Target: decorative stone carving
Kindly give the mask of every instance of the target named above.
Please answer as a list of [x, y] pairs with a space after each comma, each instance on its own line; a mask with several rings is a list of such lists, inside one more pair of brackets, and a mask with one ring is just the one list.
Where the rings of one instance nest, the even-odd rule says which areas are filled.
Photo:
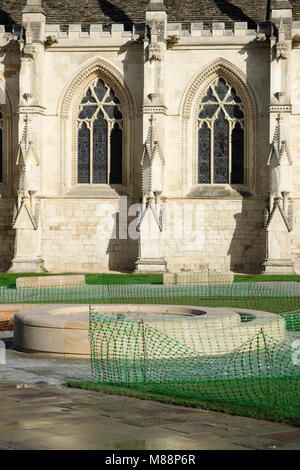
[[288, 56], [288, 50], [289, 50], [287, 41], [285, 39], [285, 29], [283, 21], [281, 17], [278, 32], [278, 39], [276, 45], [276, 59], [277, 61], [282, 60], [287, 60]]
[[157, 191], [155, 194], [151, 192], [147, 198], [146, 197], [146, 201], [144, 209], [141, 215], [140, 221], [137, 227], [137, 230], [140, 231], [144, 220], [146, 217], [148, 211], [150, 210], [152, 213], [159, 229], [161, 233], [163, 231], [163, 227], [162, 214], [160, 210], [158, 212], [155, 210], [155, 206], [157, 202]]
[[284, 92], [276, 92], [274, 95], [279, 102], [281, 103], [284, 99], [284, 98], [286, 95], [286, 93]]
[[284, 130], [282, 124], [282, 118], [279, 113], [277, 117], [277, 122], [271, 147], [271, 150], [268, 161], [268, 165], [271, 165], [273, 159], [275, 159], [276, 165], [280, 165], [282, 159], [286, 156], [290, 165], [292, 165], [292, 161], [288, 147], [287, 143], [284, 137]]
[[153, 20], [148, 22], [147, 26], [148, 26], [150, 33], [148, 33], [148, 38], [149, 42], [148, 49], [148, 60], [150, 63], [154, 61], [161, 61], [163, 57], [163, 53], [162, 44], [161, 44], [164, 40], [165, 30], [165, 26], [163, 22]]
[[[288, 216], [290, 211], [285, 212], [284, 208], [282, 204], [282, 198], [275, 198], [273, 203], [273, 207], [270, 207], [269, 200], [267, 203], [265, 222], [265, 228], [268, 229], [277, 210], [278, 210], [282, 217], [288, 231], [289, 232], [293, 231], [292, 230], [292, 222]], [[286, 197], [285, 194], [283, 199]]]
[[157, 137], [155, 128], [153, 115], [152, 114], [149, 120], [150, 124], [146, 141], [144, 145], [144, 150], [142, 159], [141, 163], [142, 167], [142, 186], [143, 194], [147, 194], [163, 190], [163, 170], [165, 163], [164, 157], [161, 148], [159, 141]]
[[56, 37], [54, 36], [47, 36], [45, 40], [44, 39], [44, 44], [46, 48], [49, 47], [50, 47], [54, 44], [57, 44], [58, 42]]
[[27, 102], [28, 102], [32, 99], [33, 95], [32, 93], [24, 93], [23, 96], [26, 101]]
[[157, 102], [159, 98], [159, 94], [157, 93], [150, 93], [148, 96], [149, 101], [153, 104]]
[[179, 37], [174, 35], [169, 35], [167, 39], [166, 38], [167, 49], [172, 49], [175, 45], [179, 43]]
[[31, 127], [30, 119], [28, 115], [26, 115], [24, 121], [24, 127], [21, 140], [19, 146], [19, 150], [18, 152], [16, 164], [24, 166], [25, 168], [30, 158], [34, 159], [37, 166], [41, 165], [40, 164], [39, 158], [32, 138]]
[[88, 77], [99, 76], [106, 77], [108, 81], [110, 81], [116, 93], [120, 98], [123, 107], [127, 112], [129, 118], [136, 116], [137, 110], [136, 104], [124, 78], [124, 75], [116, 68], [112, 66], [109, 62], [97, 57], [84, 64], [80, 70], [76, 72], [61, 94], [59, 108], [59, 113], [62, 118], [68, 118], [69, 116], [72, 101], [76, 92]]
[[160, 44], [156, 42], [157, 43], [153, 43], [149, 44], [148, 49], [148, 59], [150, 63], [154, 61], [161, 61], [162, 59], [162, 49]]
[[31, 23], [30, 22], [26, 24], [25, 33], [25, 45], [23, 49], [23, 56], [26, 58], [30, 59], [34, 59], [35, 50], [35, 46], [32, 43], [33, 38], [32, 31]]
[[36, 176], [34, 169], [40, 165], [40, 161], [32, 139], [30, 119], [28, 115], [26, 115], [24, 121], [24, 127], [19, 147], [17, 158], [16, 165], [20, 167], [20, 172], [19, 189], [17, 192], [17, 202], [13, 219], [13, 229], [18, 228], [18, 222], [23, 212], [26, 211], [30, 221], [34, 230], [37, 230], [38, 226], [39, 204], [36, 199], [37, 189], [29, 189], [28, 186], [32, 184], [36, 186], [38, 182]]
[[[148, 30], [148, 39], [153, 43], [158, 41], [159, 42], [163, 42], [165, 38], [164, 39], [165, 33], [165, 23], [162, 21], [156, 20], [152, 19], [154, 20], [150, 20], [147, 22]], [[150, 33], [150, 39], [149, 36], [149, 31]]]
[[34, 230], [37, 230], [39, 226], [40, 204], [40, 201], [36, 199], [36, 191], [28, 191], [29, 197], [22, 191], [18, 190], [17, 193], [17, 203], [14, 209], [14, 212], [12, 228], [15, 229], [20, 228], [20, 222], [22, 223], [22, 229], [25, 222], [21, 221], [23, 215], [28, 216], [27, 218], [30, 222]]
[[141, 162], [142, 170], [142, 184], [143, 202], [140, 221], [136, 229], [140, 232], [139, 243], [139, 248], [140, 256], [136, 262], [136, 272], [166, 272], [166, 262], [163, 257], [163, 233], [164, 229], [163, 218], [163, 206], [161, 203], [161, 195], [163, 191], [163, 173], [165, 162], [163, 154], [155, 128], [153, 114], [149, 120], [150, 123]]
[[288, 273], [293, 273], [293, 264], [291, 260], [291, 242], [290, 233], [293, 229], [293, 212], [292, 201], [288, 198], [290, 181], [289, 166], [292, 166], [292, 161], [286, 140], [285, 141], [282, 119], [280, 114], [278, 114], [268, 162], [270, 170], [270, 192], [269, 199], [266, 201], [265, 226], [267, 238], [267, 259], [263, 266], [264, 272], [269, 273], [283, 272]]

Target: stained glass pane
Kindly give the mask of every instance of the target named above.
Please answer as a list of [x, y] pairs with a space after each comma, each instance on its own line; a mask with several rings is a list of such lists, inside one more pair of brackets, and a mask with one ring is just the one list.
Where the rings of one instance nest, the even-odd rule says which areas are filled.
[[87, 123], [83, 123], [81, 127], [78, 131], [78, 183], [90, 183], [90, 132], [86, 124]]
[[228, 162], [229, 156], [228, 152], [229, 130], [229, 124], [225, 117], [224, 111], [223, 113], [222, 109], [219, 113], [218, 118], [214, 123], [214, 183], [224, 184], [228, 183]]
[[202, 101], [203, 103], [212, 102], [217, 102], [217, 100], [213, 94], [212, 88], [210, 87], [207, 92], [206, 96], [204, 97]]
[[94, 97], [92, 95], [90, 89], [88, 89], [88, 90], [85, 97], [83, 98], [82, 103], [82, 104], [91, 103], [96, 103], [96, 101]]
[[244, 118], [244, 114], [243, 112], [238, 105], [225, 105], [225, 109], [231, 119], [242, 119]]
[[115, 94], [113, 90], [110, 90], [109, 96], [106, 98], [105, 103], [109, 103], [114, 102], [112, 103], [118, 104], [120, 103], [119, 99], [115, 96]]
[[227, 103], [231, 102], [240, 103], [241, 103], [241, 99], [237, 96], [236, 92], [237, 91], [233, 88], [232, 87], [229, 95], [227, 99], [226, 100]]
[[122, 184], [122, 131], [118, 125], [119, 124], [115, 124], [114, 128], [112, 129], [111, 136], [111, 157], [110, 180], [110, 184]]
[[87, 119], [91, 119], [92, 118], [94, 114], [97, 109], [97, 107], [95, 106], [84, 106], [80, 113], [79, 114], [79, 119], [83, 119], [83, 120]]
[[213, 117], [219, 106], [217, 105], [204, 105], [202, 109], [199, 114], [199, 118], [202, 119], [210, 119]]
[[215, 85], [215, 90], [221, 102], [222, 101], [223, 101], [229, 89], [229, 87], [226, 83], [224, 79], [220, 78], [218, 81], [216, 87]]
[[100, 110], [98, 114], [97, 118], [94, 122], [93, 127], [93, 183], [107, 183], [107, 170], [108, 148], [108, 126], [107, 122], [104, 118], [102, 111]]
[[102, 80], [100, 78], [97, 83], [94, 89], [96, 95], [101, 103], [107, 91], [107, 88]]
[[231, 184], [244, 184], [244, 131], [238, 122], [232, 132], [232, 165]]
[[[78, 113], [79, 126], [78, 135], [78, 183], [83, 183], [106, 184], [109, 182], [116, 184], [122, 182], [122, 122], [123, 116], [120, 101], [113, 90], [101, 79], [97, 79], [92, 86], [90, 86], [81, 102]], [[111, 166], [108, 182], [108, 161], [111, 161]], [[109, 129], [113, 129], [109, 137]], [[119, 124], [115, 124], [118, 120]], [[110, 156], [108, 153], [110, 149]]]
[[120, 112], [116, 106], [110, 105], [106, 105], [105, 104], [104, 109], [110, 119], [115, 119], [119, 120], [123, 117], [121, 112]]
[[210, 183], [210, 154], [211, 136], [211, 132], [206, 123], [204, 123], [198, 132], [198, 183]]

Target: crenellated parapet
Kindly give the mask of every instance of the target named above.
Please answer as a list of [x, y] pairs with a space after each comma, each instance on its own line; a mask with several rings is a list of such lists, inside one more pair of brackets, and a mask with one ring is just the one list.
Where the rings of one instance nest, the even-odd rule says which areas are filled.
[[[264, 23], [258, 24], [256, 29], [249, 28], [247, 22], [235, 22], [232, 28], [228, 29], [225, 22], [213, 22], [208, 26], [202, 22], [195, 22], [188, 25], [179, 23], [167, 23], [167, 43], [171, 45], [175, 45], [179, 43], [201, 43], [214, 40], [218, 43], [221, 39], [225, 44], [232, 41], [244, 43], [256, 40], [263, 43], [271, 33], [271, 29], [269, 23]], [[64, 43], [67, 41], [81, 40], [85, 42], [89, 40], [105, 42], [105, 39], [131, 41], [137, 43], [143, 42], [147, 37], [147, 29], [145, 24], [141, 23], [137, 24], [132, 24], [129, 29], [128, 24], [91, 24], [87, 26], [80, 24], [70, 24], [66, 26], [58, 24], [46, 24], [45, 33], [46, 37], [54, 39], [59, 43]], [[172, 41], [172, 37], [178, 39]], [[297, 29], [299, 24], [296, 24]]]
[[93, 39], [110, 38], [124, 38], [131, 39], [134, 34], [141, 35], [144, 37], [145, 31], [145, 25], [139, 24], [135, 25], [134, 24], [130, 30], [126, 29], [127, 25], [121, 24], [92, 24], [85, 28], [80, 24], [71, 24], [66, 27], [63, 27], [59, 24], [46, 24], [46, 34], [54, 37], [58, 39], [62, 38], [67, 39], [71, 39], [88, 38]]
[[[30, 25], [0, 25], [0, 48], [7, 44], [12, 40], [23, 40], [28, 26], [31, 30], [32, 42], [43, 42], [47, 47], [67, 41], [81, 40], [102, 41], [106, 39], [113, 40], [122, 40], [131, 41], [134, 43], [141, 43], [147, 37], [146, 26], [144, 23], [139, 23], [130, 25], [126, 24], [91, 24], [87, 26], [80, 24], [71, 24], [67, 25], [55, 24], [45, 24], [45, 31], [39, 23], [34, 24], [32, 21]], [[166, 41], [171, 47], [178, 44], [202, 43], [208, 41], [221, 41], [225, 44], [233, 40], [237, 42], [239, 41], [243, 43], [252, 41], [263, 42], [272, 34], [270, 24], [265, 22], [258, 24], [256, 29], [249, 28], [247, 22], [235, 22], [229, 30], [225, 22], [213, 22], [209, 25], [199, 22], [195, 22], [188, 25], [179, 23], [167, 23], [167, 37]], [[295, 42], [300, 42], [300, 21], [293, 21], [292, 26], [292, 36]]]
[[[129, 29], [128, 24], [91, 24], [87, 26], [80, 24], [70, 24], [66, 26], [59, 24], [45, 24], [45, 32], [36, 24], [31, 24], [33, 42], [38, 41], [44, 41], [46, 46], [50, 46], [55, 43], [80, 39], [102, 40], [106, 38], [110, 39], [125, 39], [137, 43], [142, 42], [145, 38], [145, 23], [132, 24]], [[219, 42], [220, 38], [225, 43], [235, 38], [243, 42], [256, 40], [258, 42], [264, 42], [272, 33], [270, 24], [264, 22], [257, 25], [257, 29], [249, 28], [247, 22], [235, 22], [229, 30], [225, 22], [213, 22], [208, 26], [202, 22], [195, 22], [188, 25], [179, 23], [167, 23], [167, 29], [168, 43], [172, 45], [172, 38], [177, 38], [173, 41], [173, 45], [177, 45], [183, 39], [184, 43], [192, 41], [199, 42], [210, 41], [216, 38]], [[22, 40], [27, 27], [14, 24], [12, 25], [0, 25], [0, 48], [14, 40]], [[300, 21], [293, 21], [291, 34], [295, 43], [300, 42]]]

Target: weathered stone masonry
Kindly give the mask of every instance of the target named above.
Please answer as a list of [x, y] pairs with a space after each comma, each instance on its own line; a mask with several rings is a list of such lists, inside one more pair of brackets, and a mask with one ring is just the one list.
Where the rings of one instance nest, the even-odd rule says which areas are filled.
[[[56, 1], [25, 0], [7, 3], [0, 12], [0, 87], [4, 95], [3, 111], [2, 180], [0, 187], [0, 269], [15, 271], [73, 271], [136, 270], [140, 272], [206, 268], [244, 272], [288, 273], [300, 272], [299, 161], [300, 97], [300, 7], [298, 1], [176, 1], [74, 1], [63, 4]], [[212, 144], [202, 148], [208, 169], [203, 184], [199, 178], [199, 137], [199, 129], [207, 129], [199, 120], [199, 111], [212, 87], [233, 88], [235, 108], [231, 110], [223, 103], [220, 108], [231, 113], [229, 140], [222, 137], [218, 145], [231, 148], [237, 118], [242, 125], [243, 144], [238, 150], [243, 157], [243, 181], [231, 183], [234, 161], [229, 150], [227, 183], [219, 183], [214, 168], [216, 151]], [[108, 142], [107, 180], [103, 183], [95, 182], [98, 160], [92, 157], [90, 139], [97, 131], [96, 118], [120, 139]], [[110, 95], [110, 108], [104, 103], [101, 108], [108, 120], [93, 115], [93, 96], [84, 115], [82, 100], [96, 84], [99, 95], [110, 87], [116, 95]], [[140, 215], [136, 226], [140, 238], [131, 239], [119, 229], [125, 195], [128, 209], [134, 204], [139, 204], [139, 212], [128, 214], [127, 227]], [[122, 151], [122, 160], [115, 175], [109, 171], [110, 159]], [[221, 123], [213, 107], [207, 122], [216, 133]], [[162, 221], [165, 209], [172, 214], [167, 228]], [[84, 163], [79, 167], [79, 145]], [[150, 224], [155, 238], [149, 240]], [[103, 145], [103, 132], [98, 137]], [[79, 128], [84, 139], [80, 143]]]

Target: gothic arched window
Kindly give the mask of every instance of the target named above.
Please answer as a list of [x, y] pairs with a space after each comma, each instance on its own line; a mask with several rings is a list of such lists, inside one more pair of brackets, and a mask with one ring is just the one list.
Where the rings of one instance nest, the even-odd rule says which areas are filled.
[[81, 102], [78, 117], [78, 183], [103, 184], [122, 184], [122, 159], [123, 137], [123, 116], [119, 99], [115, 94], [112, 88], [101, 79], [97, 79], [92, 86], [90, 86]]
[[207, 184], [244, 184], [244, 129], [245, 121], [243, 104], [235, 89], [226, 81], [222, 78], [218, 78], [216, 82], [210, 86], [205, 96], [201, 101], [198, 119], [198, 183]]

